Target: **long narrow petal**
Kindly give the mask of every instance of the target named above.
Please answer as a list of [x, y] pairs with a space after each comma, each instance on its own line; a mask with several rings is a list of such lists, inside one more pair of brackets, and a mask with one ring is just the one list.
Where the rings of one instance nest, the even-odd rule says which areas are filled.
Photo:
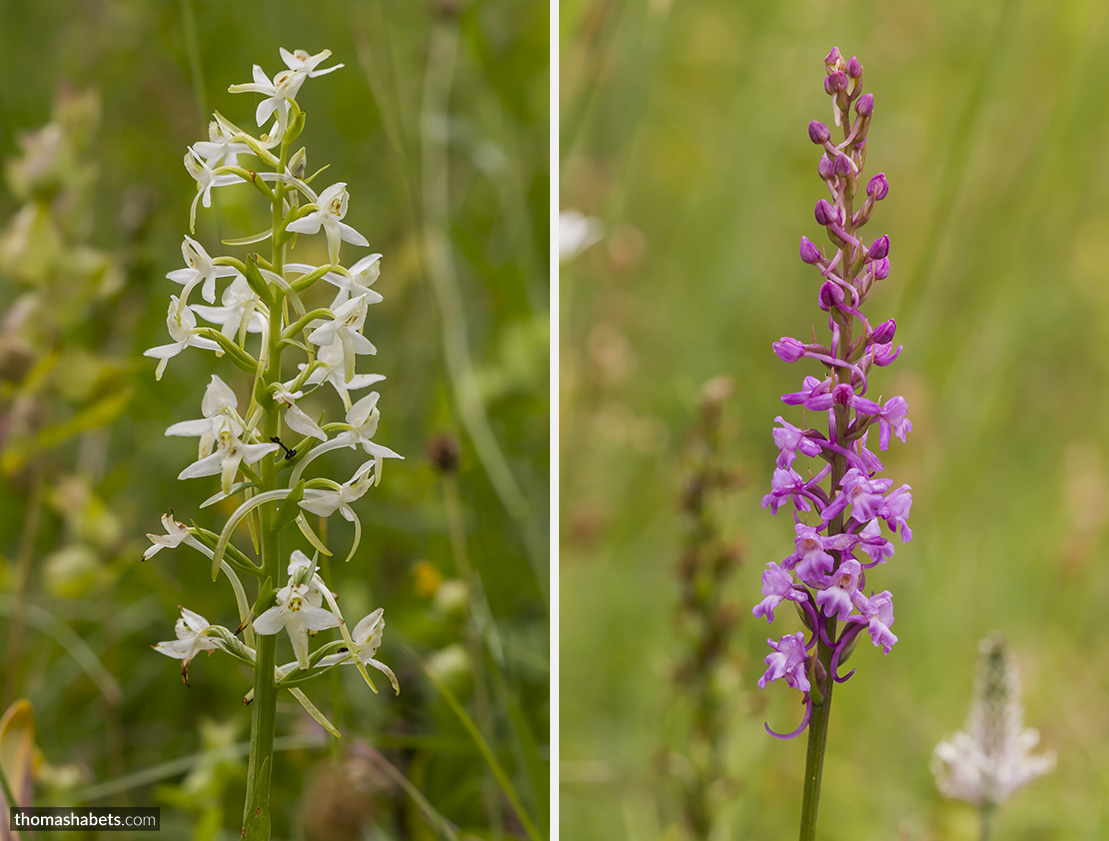
[[180, 472], [177, 478], [181, 480], [216, 475], [221, 472], [221, 463], [224, 457], [218, 452], [217, 452], [190, 465]]

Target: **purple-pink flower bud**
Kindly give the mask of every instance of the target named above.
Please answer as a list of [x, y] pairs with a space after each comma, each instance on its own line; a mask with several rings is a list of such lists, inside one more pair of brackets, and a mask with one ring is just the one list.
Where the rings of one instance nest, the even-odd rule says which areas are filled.
[[806, 237], [802, 235], [800, 245], [800, 256], [804, 263], [811, 264], [816, 264], [821, 260], [821, 255], [818, 247], [814, 244]]
[[831, 51], [825, 56], [824, 61], [827, 72], [830, 74], [836, 71], [842, 61], [841, 54], [837, 47], [833, 47]]
[[881, 260], [887, 257], [890, 243], [888, 235], [884, 235], [875, 241], [869, 250], [869, 257], [873, 260]]
[[878, 344], [887, 344], [891, 342], [894, 337], [896, 329], [896, 324], [894, 319], [890, 319], [878, 325], [874, 330], [871, 336], [872, 341]]
[[851, 171], [851, 162], [845, 154], [840, 153], [836, 157], [833, 163], [833, 171], [836, 176], [842, 178], [847, 177]]
[[887, 278], [890, 270], [890, 263], [888, 257], [873, 261], [872, 265], [874, 276], [876, 280], [883, 280]]
[[878, 173], [868, 182], [866, 190], [867, 194], [872, 197], [875, 201], [879, 201], [883, 199], [887, 196], [889, 187], [888, 182], [884, 173]]
[[867, 118], [872, 116], [874, 99], [872, 94], [868, 93], [860, 97], [855, 106], [857, 113], [862, 117]]
[[825, 82], [825, 91], [830, 95], [847, 90], [848, 82], [846, 74], [841, 71], [837, 71], [826, 77]]
[[850, 406], [854, 398], [854, 391], [852, 386], [846, 383], [840, 383], [833, 388], [832, 393], [832, 401], [834, 405]]
[[827, 311], [834, 307], [842, 305], [845, 299], [845, 294], [841, 286], [834, 282], [829, 280], [822, 284], [819, 294], [819, 305], [822, 310]]
[[822, 155], [818, 163], [818, 173], [821, 178], [826, 181], [834, 179], [835, 175], [832, 160], [827, 157], [827, 155]]
[[825, 199], [819, 199], [816, 205], [814, 215], [818, 224], [825, 225], [838, 224], [840, 220], [838, 212], [834, 206]]
[[862, 73], [862, 66], [856, 57], [852, 56], [848, 62], [846, 71], [848, 76], [853, 79], [856, 79], [860, 77]]
[[790, 363], [796, 362], [804, 356], [805, 350], [805, 345], [798, 340], [790, 337], [782, 337], [779, 342], [773, 342], [773, 349], [775, 353], [783, 362]]
[[815, 120], [809, 123], [808, 131], [810, 139], [814, 144], [821, 145], [830, 140], [831, 136], [830, 130], [824, 123]]

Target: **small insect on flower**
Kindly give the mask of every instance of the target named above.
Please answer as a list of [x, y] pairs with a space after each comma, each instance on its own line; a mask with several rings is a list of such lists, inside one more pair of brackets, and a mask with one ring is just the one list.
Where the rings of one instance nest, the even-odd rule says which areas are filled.
[[285, 460], [289, 460], [295, 457], [297, 450], [286, 447], [277, 436], [270, 437], [270, 441], [277, 444], [281, 447], [285, 454]]

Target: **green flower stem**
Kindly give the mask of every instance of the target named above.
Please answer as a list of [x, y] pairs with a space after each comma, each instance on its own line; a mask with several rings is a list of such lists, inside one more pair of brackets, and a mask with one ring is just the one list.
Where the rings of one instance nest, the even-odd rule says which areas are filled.
[[995, 806], [991, 803], [987, 803], [979, 808], [980, 816], [980, 841], [988, 841], [991, 829], [991, 819]]
[[[814, 699], [812, 713], [808, 729], [808, 742], [803, 793], [802, 816], [800, 835], [801, 841], [813, 841], [816, 837], [816, 825], [822, 775], [834, 681], [830, 679], [830, 672], [824, 688], [823, 703], [817, 704]], [[828, 672], [833, 650], [819, 640], [817, 652], [818, 658]]]
[[[277, 635], [257, 635], [257, 641], [252, 722], [243, 836], [248, 841], [264, 841], [270, 837], [269, 788], [273, 760], [276, 716], [277, 687], [274, 680]], [[263, 372], [264, 405], [263, 442], [280, 436], [280, 410], [265, 386], [281, 380], [280, 338], [285, 294], [279, 287], [273, 290], [275, 301], [271, 308], [267, 341], [266, 366]], [[278, 531], [273, 528], [272, 518], [262, 515], [259, 519], [263, 580], [269, 580], [275, 589], [280, 588], [281, 572]], [[283, 269], [283, 246], [279, 243], [282, 221], [281, 209], [286, 187], [281, 181], [275, 184], [273, 207], [273, 272], [280, 274]], [[268, 456], [261, 461], [261, 493], [278, 489], [278, 462]], [[283, 143], [278, 171], [284, 171], [287, 157], [287, 145]]]

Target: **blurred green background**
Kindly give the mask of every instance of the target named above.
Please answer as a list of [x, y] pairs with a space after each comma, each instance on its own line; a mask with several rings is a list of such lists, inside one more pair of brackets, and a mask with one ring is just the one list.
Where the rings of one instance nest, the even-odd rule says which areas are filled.
[[[327, 50], [346, 67], [301, 89], [309, 172], [329, 163], [323, 185], [345, 180], [351, 197], [347, 222], [367, 236], [370, 251], [344, 249], [345, 265], [372, 251], [382, 252], [381, 303], [371, 309], [365, 332], [380, 350], [359, 369], [384, 374], [378, 440], [407, 457], [389, 465], [382, 484], [357, 503], [365, 530], [360, 554], [328, 580], [352, 612], [384, 606], [387, 627], [380, 657], [397, 671], [403, 694], [372, 696], [352, 669], [337, 688], [322, 680], [307, 691], [346, 735], [337, 751], [291, 699], [279, 708], [278, 734], [295, 739], [274, 770], [274, 838], [439, 838], [430, 808], [468, 838], [522, 837], [522, 826], [466, 730], [420, 668], [419, 657], [453, 690], [483, 730], [524, 809], [545, 833], [548, 791], [548, 408], [549, 9], [545, 2], [290, 2], [6, 2], [0, 2], [0, 64], [8, 81], [0, 95], [0, 159], [22, 155], [21, 137], [51, 121], [56, 96], [75, 125], [57, 183], [38, 198], [58, 222], [53, 233], [30, 241], [15, 219], [26, 199], [10, 181], [0, 192], [0, 312], [0, 447], [0, 656], [5, 656], [5, 704], [22, 695], [32, 702], [41, 759], [37, 802], [160, 805], [166, 838], [238, 838], [246, 764], [218, 752], [249, 734], [249, 714], [240, 701], [250, 681], [228, 658], [196, 659], [185, 689], [177, 665], [148, 646], [171, 637], [179, 603], [232, 626], [235, 606], [227, 586], [208, 581], [206, 560], [187, 547], [138, 563], [165, 510], [218, 531], [229, 510], [198, 509], [214, 485], [174, 478], [195, 456], [192, 443], [162, 436], [167, 425], [195, 415], [212, 372], [244, 392], [244, 374], [211, 354], [189, 351], [172, 360], [160, 384], [142, 350], [165, 342], [168, 296], [180, 290], [163, 276], [178, 267], [195, 185], [181, 163], [187, 146], [205, 138], [212, 109], [252, 131], [256, 96], [226, 93], [259, 63], [270, 77], [283, 68], [277, 48]], [[267, 211], [247, 187], [217, 189], [212, 210], [199, 209], [196, 236], [212, 255], [252, 250], [218, 243], [268, 227]], [[480, 580], [503, 652], [476, 663], [465, 642], [475, 622], [457, 553], [464, 549]], [[425, 453], [442, 436], [462, 442], [457, 475], [439, 475]], [[19, 326], [20, 300], [37, 293], [45, 327]], [[321, 258], [323, 238], [305, 238], [291, 260]], [[341, 482], [361, 463], [352, 455], [331, 462]], [[349, 546], [350, 526], [334, 517], [330, 540]], [[22, 611], [23, 631], [13, 663], [10, 620]]]
[[772, 340], [824, 330], [815, 274], [796, 254], [800, 235], [818, 238], [812, 207], [825, 194], [805, 127], [812, 118], [831, 123], [822, 59], [833, 45], [860, 59], [876, 103], [866, 172], [885, 171], [892, 187], [867, 228], [868, 237], [890, 234], [892, 273], [867, 302], [872, 321], [897, 317], [901, 359], [872, 379], [873, 394], [906, 396], [915, 431], [888, 451], [886, 476], [912, 485], [914, 538], [867, 585], [894, 592], [898, 644], [888, 658], [867, 644], [854, 656], [858, 674], [836, 692], [821, 799], [820, 837], [828, 839], [976, 839], [976, 813], [938, 796], [928, 766], [934, 744], [963, 725], [981, 638], [994, 628], [1008, 635], [1023, 670], [1028, 723], [1059, 756], [1057, 770], [1017, 793], [995, 821], [998, 839], [1092, 839], [1109, 837], [1109, 628], [1106, 624], [1109, 406], [1105, 338], [1109, 324], [1109, 87], [1109, 6], [1099, 2], [795, 2], [567, 0], [561, 4], [561, 205], [600, 218], [606, 235], [561, 270], [561, 823], [564, 836], [579, 841], [673, 837], [674, 806], [655, 760], [680, 720], [668, 676], [684, 645], [674, 626], [680, 544], [678, 455], [704, 382], [721, 373], [735, 379], [735, 395], [724, 407], [733, 429], [725, 460], [750, 480], [728, 502], [725, 530], [747, 547], [730, 594], [741, 616], [732, 640], [726, 763], [732, 783], [720, 793], [719, 838], [791, 838], [798, 829], [805, 738], [782, 744], [763, 733], [763, 721], [784, 732], [801, 720], [796, 694], [782, 685], [759, 691], [767, 640], [801, 628], [789, 612], [769, 628], [751, 617], [766, 562], [782, 560], [792, 549], [792, 521], [760, 510], [776, 457], [770, 431], [776, 414], [790, 415], [778, 398], [818, 367], [786, 366], [771, 353]]

